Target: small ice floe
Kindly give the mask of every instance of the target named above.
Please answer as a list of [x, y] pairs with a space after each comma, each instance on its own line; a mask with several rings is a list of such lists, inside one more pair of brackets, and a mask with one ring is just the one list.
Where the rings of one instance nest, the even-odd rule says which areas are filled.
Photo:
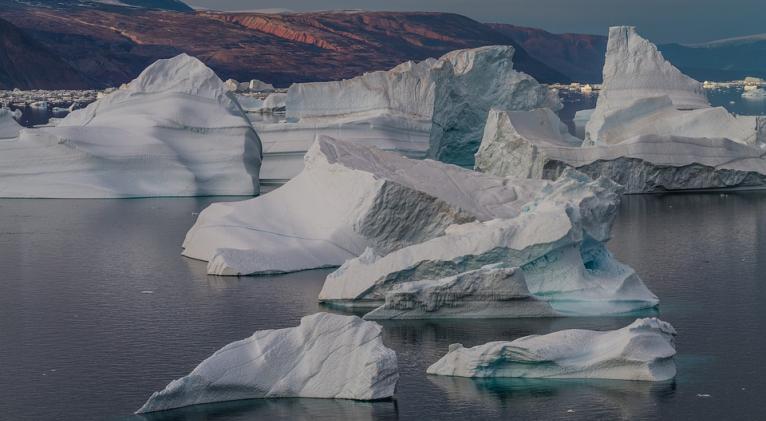
[[183, 378], [170, 382], [164, 390], [153, 394], [137, 413], [153, 412], [200, 404], [247, 399], [299, 397], [362, 400], [378, 400], [392, 397], [399, 377], [396, 353], [382, 343], [382, 327], [376, 323], [365, 321], [355, 316], [344, 316], [325, 313], [318, 313], [302, 318], [299, 326], [285, 329], [257, 331], [249, 338], [229, 344], [216, 352]]
[[702, 394], [697, 394], [697, 397], [702, 398], [708, 398], [712, 396], [709, 394], [704, 393]]
[[143, 290], [142, 289], [141, 294], [152, 294], [155, 292], [152, 290]]
[[676, 354], [675, 341], [676, 331], [670, 324], [655, 318], [646, 318], [637, 320], [626, 328], [610, 331], [595, 331], [579, 329], [565, 330], [545, 335], [531, 335], [510, 342], [498, 341], [465, 349], [461, 344], [451, 344], [448, 353], [426, 370], [428, 374], [465, 377], [576, 378], [653, 381], [666, 381], [676, 376], [676, 368], [673, 358]]

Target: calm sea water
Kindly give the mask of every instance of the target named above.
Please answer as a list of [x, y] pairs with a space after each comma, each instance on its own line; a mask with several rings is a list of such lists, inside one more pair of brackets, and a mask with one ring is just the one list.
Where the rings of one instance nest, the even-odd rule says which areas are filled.
[[[255, 330], [296, 326], [302, 316], [323, 310], [315, 301], [327, 270], [259, 278], [224, 278], [205, 275], [205, 264], [180, 257], [180, 242], [197, 215], [212, 199], [146, 199], [138, 200], [0, 200], [0, 420], [141, 420], [131, 415], [152, 393], [189, 371], [218, 348], [252, 334]], [[384, 323], [384, 342], [398, 352], [401, 376], [395, 401], [371, 403], [299, 399], [246, 401], [197, 407], [148, 418], [154, 420], [350, 419], [475, 419], [501, 417], [537, 419], [764, 419], [766, 376], [762, 364], [766, 341], [766, 193], [688, 194], [625, 197], [610, 248], [624, 261], [633, 266], [661, 299], [660, 316], [678, 328], [679, 374], [676, 381], [656, 384], [614, 381], [479, 381], [426, 376], [425, 369], [457, 341], [469, 346], [568, 328], [615, 329], [630, 323], [632, 318], [612, 317], [529, 320], [417, 321]]]

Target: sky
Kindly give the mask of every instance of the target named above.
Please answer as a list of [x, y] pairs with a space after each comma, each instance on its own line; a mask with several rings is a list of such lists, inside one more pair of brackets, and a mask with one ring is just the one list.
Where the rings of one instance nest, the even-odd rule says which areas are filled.
[[185, 0], [190, 6], [222, 10], [244, 10], [278, 8], [300, 11], [348, 9], [452, 12], [462, 14], [483, 22], [499, 22], [541, 28], [555, 33], [572, 32], [598, 34], [606, 34], [608, 26], [619, 25], [636, 25], [640, 33], [656, 43], [674, 42], [693, 43], [766, 32], [766, 0], [277, 0]]

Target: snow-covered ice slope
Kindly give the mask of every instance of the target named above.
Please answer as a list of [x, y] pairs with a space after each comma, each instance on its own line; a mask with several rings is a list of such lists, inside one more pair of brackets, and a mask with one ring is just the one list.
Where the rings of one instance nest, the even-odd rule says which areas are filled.
[[493, 110], [488, 119], [481, 148], [477, 156], [478, 170], [497, 176], [526, 177], [538, 179], [555, 179], [567, 168], [574, 168], [593, 177], [607, 177], [624, 186], [627, 193], [639, 193], [675, 190], [722, 188], [749, 188], [766, 186], [766, 150], [753, 146], [722, 138], [641, 135], [616, 144], [576, 147], [566, 145], [554, 131], [557, 125], [548, 120], [540, 120], [545, 124], [531, 125], [525, 124], [540, 113], [534, 112], [509, 112]]
[[14, 113], [10, 110], [6, 108], [0, 108], [0, 141], [14, 139], [18, 137], [22, 127], [18, 124], [14, 118]]
[[474, 157], [482, 138], [483, 125], [491, 108], [511, 110], [527, 110], [546, 107], [558, 111], [562, 106], [557, 93], [540, 84], [531, 76], [513, 69], [513, 59], [514, 49], [510, 46], [491, 46], [468, 50], [456, 50], [440, 58], [441, 67], [437, 66], [438, 73], [435, 93], [428, 156], [434, 159], [463, 166], [473, 166]]
[[[521, 213], [511, 217], [450, 226], [444, 235], [379, 256], [371, 250], [357, 258], [346, 261], [339, 269], [327, 276], [319, 297], [320, 301], [341, 306], [376, 307], [381, 306], [398, 283], [430, 280], [435, 285], [441, 283], [440, 279], [479, 269], [484, 265], [501, 263], [508, 267], [519, 267], [523, 271], [528, 289], [534, 297], [547, 301], [559, 315], [586, 315], [622, 313], [655, 307], [658, 301], [632, 269], [614, 259], [606, 248], [619, 200], [619, 187], [603, 177], [593, 181], [583, 174], [569, 169], [557, 180], [540, 187], [537, 195], [525, 205]], [[522, 184], [527, 180], [513, 181]]]
[[612, 331], [595, 331], [576, 329], [560, 331], [544, 335], [531, 335], [508, 342], [498, 341], [465, 349], [461, 344], [450, 345], [448, 353], [426, 370], [429, 374], [465, 377], [579, 378], [652, 381], [666, 381], [676, 376], [676, 368], [673, 358], [676, 353], [675, 342], [676, 331], [670, 324], [655, 318], [637, 319], [625, 328]]
[[358, 256], [369, 246], [384, 253], [442, 235], [450, 224], [515, 216], [545, 182], [534, 180], [513, 184], [503, 178], [493, 177], [435, 161], [407, 159], [398, 154], [343, 141], [323, 137], [317, 140], [305, 157], [305, 168], [300, 174], [278, 189], [252, 200], [213, 204], [202, 212], [184, 241], [184, 256], [209, 261], [208, 273], [223, 275], [277, 273], [340, 265], [348, 259]]
[[171, 59], [157, 61], [146, 69], [134, 81], [83, 109], [73, 112], [54, 127], [23, 130], [16, 141], [0, 143], [0, 197], [35, 197], [90, 198], [217, 195], [250, 195], [258, 193], [262, 143], [237, 103], [214, 72], [195, 58], [182, 54]]
[[368, 400], [386, 399], [393, 396], [398, 378], [397, 353], [383, 345], [381, 336], [382, 329], [377, 323], [364, 321], [358, 317], [318, 313], [302, 318], [299, 326], [285, 329], [257, 331], [251, 337], [227, 345], [202, 362], [188, 376], [170, 382], [164, 390], [154, 393], [136, 413], [155, 412], [199, 404], [257, 398], [280, 398], [293, 397]]
[[532, 297], [528, 289], [523, 271], [519, 268], [504, 267], [499, 263], [433, 281], [429, 280], [406, 282], [394, 285], [385, 297], [385, 304], [365, 315], [367, 320], [384, 319], [466, 318], [497, 318], [548, 317], [558, 315], [547, 302]]

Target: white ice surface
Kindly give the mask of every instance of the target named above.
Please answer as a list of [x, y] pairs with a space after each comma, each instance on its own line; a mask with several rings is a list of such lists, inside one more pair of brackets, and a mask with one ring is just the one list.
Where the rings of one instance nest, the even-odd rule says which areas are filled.
[[0, 108], [0, 141], [13, 139], [18, 137], [22, 127], [18, 124], [14, 118], [15, 116], [14, 112], [13, 112], [8, 109], [4, 108]]
[[261, 161], [261, 142], [237, 103], [227, 92], [215, 73], [195, 58], [183, 54], [174, 58], [155, 62], [123, 89], [117, 90], [85, 108], [71, 113], [54, 127], [23, 130], [18, 138], [13, 141], [0, 143], [0, 197], [112, 198], [123, 197], [223, 195], [252, 195], [259, 191], [258, 175]]
[[202, 212], [184, 241], [184, 255], [209, 262], [208, 273], [228, 275], [287, 272], [321, 267], [338, 266], [348, 259], [360, 255], [368, 246], [386, 252], [438, 236], [451, 224], [515, 216], [545, 182], [534, 180], [513, 184], [503, 178], [493, 177], [434, 161], [408, 159], [398, 154], [326, 137], [317, 140], [305, 157], [305, 167], [299, 175], [283, 186], [261, 197], [245, 201], [213, 204]]
[[654, 44], [638, 35], [634, 27], [620, 26], [610, 28], [603, 74], [603, 81], [596, 108], [586, 127], [586, 140], [598, 141], [597, 135], [603, 122], [603, 115], [621, 109], [641, 98], [668, 96], [676, 109], [686, 110], [710, 107], [701, 83], [685, 75], [665, 59]]
[[256, 331], [251, 337], [227, 345], [199, 364], [189, 375], [171, 382], [161, 391], [155, 392], [136, 413], [162, 411], [191, 405], [256, 398], [285, 398], [290, 397], [371, 400], [385, 399], [393, 396], [398, 377], [397, 357], [394, 351], [384, 346], [382, 339], [382, 329], [377, 323], [365, 321], [355, 316], [346, 316], [323, 313], [302, 317], [300, 326], [285, 329]]
[[[428, 280], [434, 281], [478, 269], [485, 265], [501, 263], [509, 267], [520, 267], [524, 274], [528, 288], [534, 297], [547, 301], [560, 315], [588, 315], [621, 313], [651, 308], [659, 302], [632, 269], [614, 259], [605, 247], [617, 209], [619, 192], [615, 184], [603, 178], [592, 181], [585, 175], [569, 170], [556, 181], [539, 188], [536, 196], [527, 203], [519, 214], [501, 219], [452, 226], [441, 236], [380, 255], [369, 251], [357, 258], [346, 261], [339, 269], [328, 275], [319, 297], [320, 301], [342, 306], [374, 307], [383, 304], [387, 293], [401, 283]], [[518, 180], [522, 184], [527, 180]]]
[[576, 329], [560, 331], [544, 335], [530, 335], [510, 342], [498, 341], [465, 349], [461, 344], [450, 345], [448, 353], [426, 370], [429, 374], [465, 377], [578, 378], [653, 381], [666, 381], [676, 376], [676, 368], [673, 358], [676, 353], [674, 338], [677, 332], [670, 324], [655, 318], [637, 319], [626, 328], [610, 331], [596, 331]]

